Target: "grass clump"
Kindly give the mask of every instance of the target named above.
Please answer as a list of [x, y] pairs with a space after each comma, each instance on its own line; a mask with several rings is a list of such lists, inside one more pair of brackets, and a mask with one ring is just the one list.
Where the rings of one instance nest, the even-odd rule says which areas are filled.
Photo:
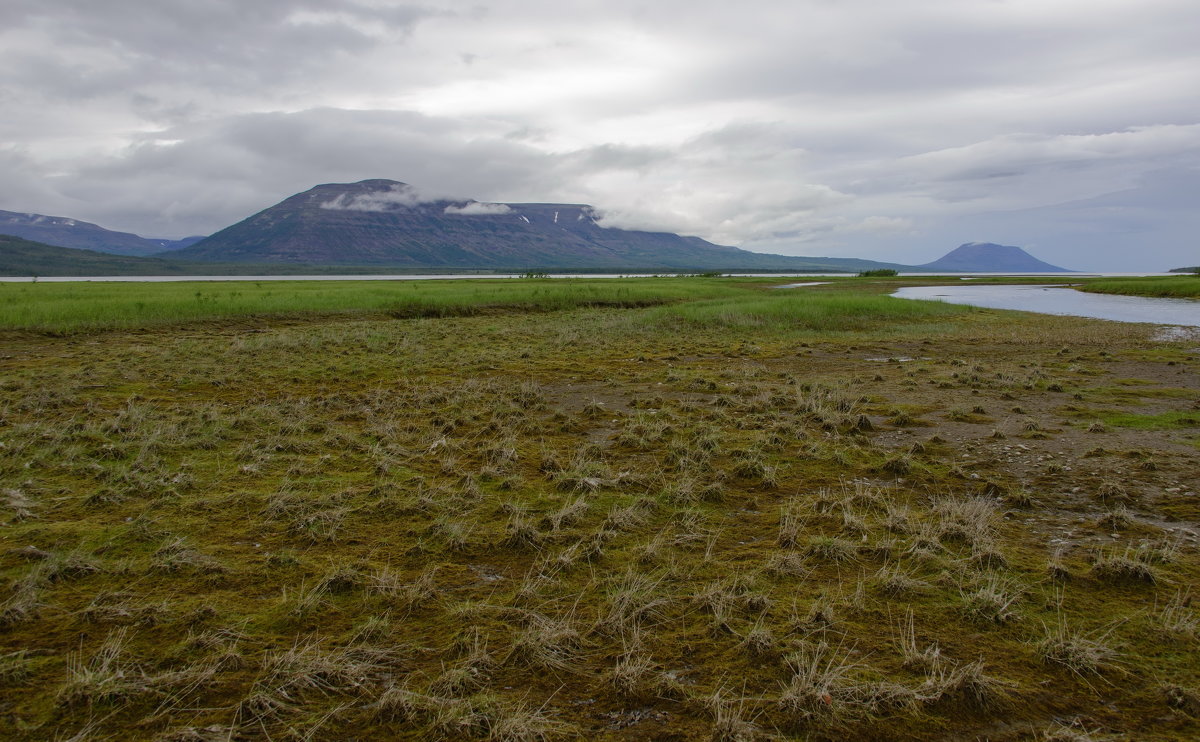
[[1115, 626], [1087, 632], [1071, 628], [1066, 618], [1060, 615], [1054, 625], [1043, 625], [1043, 636], [1036, 644], [1036, 651], [1044, 662], [1062, 667], [1079, 676], [1100, 674], [1115, 667], [1119, 654], [1112, 642]]

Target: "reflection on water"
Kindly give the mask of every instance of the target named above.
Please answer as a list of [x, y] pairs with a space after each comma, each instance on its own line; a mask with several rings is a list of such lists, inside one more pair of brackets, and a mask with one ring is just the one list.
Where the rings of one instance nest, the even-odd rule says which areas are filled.
[[951, 285], [944, 286], [906, 287], [893, 294], [900, 298], [933, 300], [991, 308], [1020, 310], [1048, 314], [1077, 316], [1127, 322], [1150, 323], [1194, 327], [1200, 327], [1200, 300], [1153, 298], [1086, 293], [1069, 288], [1038, 286], [974, 285]]

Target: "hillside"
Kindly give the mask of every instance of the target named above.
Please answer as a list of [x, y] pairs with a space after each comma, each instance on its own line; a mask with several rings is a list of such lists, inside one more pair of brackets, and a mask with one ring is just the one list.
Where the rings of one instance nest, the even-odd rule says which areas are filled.
[[37, 242], [10, 235], [0, 234], [0, 276], [75, 276], [98, 275], [166, 275], [187, 273], [183, 267], [162, 259], [122, 256], [92, 250], [62, 247]]
[[350, 184], [323, 184], [289, 198], [176, 253], [181, 260], [346, 265], [386, 265], [400, 268], [427, 267], [514, 270], [741, 270], [848, 271], [899, 266], [857, 259], [795, 257], [755, 253], [675, 234], [606, 228], [598, 223], [599, 213], [583, 204], [522, 203], [506, 204], [442, 200], [422, 201], [411, 186], [391, 180], [367, 180]]
[[0, 276], [29, 276], [52, 277], [87, 276], [163, 276], [234, 275], [378, 274], [393, 272], [386, 267], [320, 266], [301, 264], [197, 263], [166, 258], [122, 256], [90, 250], [54, 246], [0, 233]]
[[176, 240], [144, 238], [134, 234], [109, 230], [95, 224], [67, 217], [60, 217], [0, 210], [0, 234], [11, 235], [53, 246], [90, 250], [125, 256], [148, 256], [194, 244], [204, 238], [197, 236]]
[[1054, 266], [1037, 259], [1019, 247], [987, 243], [972, 242], [961, 245], [936, 261], [918, 266], [917, 271], [1023, 273], [1070, 272], [1070, 269]]

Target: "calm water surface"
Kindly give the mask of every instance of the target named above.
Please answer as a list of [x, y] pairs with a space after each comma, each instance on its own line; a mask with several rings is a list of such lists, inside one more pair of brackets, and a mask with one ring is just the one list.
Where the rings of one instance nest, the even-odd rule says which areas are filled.
[[[0, 282], [173, 282], [206, 281], [375, 281], [521, 278], [524, 274], [514, 273], [503, 274], [468, 273], [464, 274], [329, 274], [307, 275], [182, 275], [160, 276], [65, 276], [43, 277], [21, 276], [0, 276]], [[608, 274], [549, 274], [547, 278], [628, 278], [670, 276], [675, 273], [612, 273]], [[724, 275], [748, 277], [846, 277], [854, 274], [839, 274], [804, 272], [738, 273]], [[987, 276], [1060, 276], [1060, 274], [1018, 273], [990, 274], [984, 273], [950, 273], [937, 273], [937, 275], [962, 275], [964, 280]], [[1075, 273], [1076, 276], [1128, 276], [1173, 275], [1168, 273]], [[930, 274], [901, 272], [899, 276], [921, 276]], [[794, 284], [801, 287], [810, 284]]]
[[894, 293], [899, 298], [934, 300], [991, 308], [1020, 310], [1047, 314], [1077, 316], [1127, 322], [1151, 323], [1192, 327], [1200, 327], [1200, 300], [1138, 297], [1087, 293], [1064, 287], [985, 285], [956, 285], [946, 286], [906, 287]]
[[[310, 275], [213, 275], [142, 276], [30, 277], [0, 277], [0, 282], [179, 282], [202, 281], [250, 281], [254, 282], [277, 281], [402, 281], [524, 278], [523, 274], [352, 274], [340, 275], [332, 274]], [[566, 278], [591, 279], [669, 277], [677, 274], [632, 273], [614, 274], [548, 274], [545, 278]], [[828, 276], [828, 273], [737, 273], [728, 275], [743, 277], [805, 277]]]

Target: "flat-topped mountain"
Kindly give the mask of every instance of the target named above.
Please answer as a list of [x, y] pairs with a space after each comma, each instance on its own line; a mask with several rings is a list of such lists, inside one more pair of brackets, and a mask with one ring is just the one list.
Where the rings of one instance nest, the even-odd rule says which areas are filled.
[[971, 272], [1024, 273], [1070, 272], [1070, 269], [1054, 266], [1036, 259], [1020, 247], [1002, 245], [991, 243], [972, 242], [964, 244], [937, 260], [917, 267], [921, 271]]
[[[324, 184], [290, 197], [207, 238], [193, 237], [177, 240], [150, 239], [66, 217], [0, 211], [0, 235], [11, 235], [44, 244], [7, 244], [6, 269], [24, 275], [85, 275], [90, 271], [142, 274], [156, 268], [164, 273], [204, 273], [222, 263], [222, 274], [253, 263], [260, 272], [294, 273], [303, 265], [315, 270], [345, 268], [363, 272], [471, 270], [524, 271], [739, 271], [854, 272], [886, 268], [909, 272], [965, 272], [1040, 273], [1069, 271], [1036, 259], [1019, 247], [970, 242], [926, 265], [912, 266], [852, 258], [802, 257], [757, 253], [677, 234], [605, 227], [600, 213], [589, 205], [546, 203], [491, 203], [467, 200], [425, 198], [412, 186], [393, 180], [366, 180], [355, 183]], [[65, 252], [37, 253], [48, 246], [98, 251], [116, 256], [157, 256], [170, 262], [135, 264], [99, 260], [99, 256]]]
[[756, 253], [671, 233], [616, 229], [601, 226], [599, 212], [584, 204], [522, 203], [486, 203], [472, 200], [424, 199], [412, 186], [392, 180], [368, 180], [346, 184], [323, 184], [289, 198], [174, 254], [180, 260], [411, 267], [473, 268], [511, 270], [538, 269], [583, 270], [802, 270], [855, 271], [897, 265], [857, 259], [796, 257]]
[[119, 255], [146, 256], [180, 248], [198, 242], [202, 237], [190, 237], [179, 240], [156, 239], [144, 238], [134, 234], [109, 230], [92, 223], [71, 218], [0, 210], [0, 233], [55, 246], [91, 250]]

